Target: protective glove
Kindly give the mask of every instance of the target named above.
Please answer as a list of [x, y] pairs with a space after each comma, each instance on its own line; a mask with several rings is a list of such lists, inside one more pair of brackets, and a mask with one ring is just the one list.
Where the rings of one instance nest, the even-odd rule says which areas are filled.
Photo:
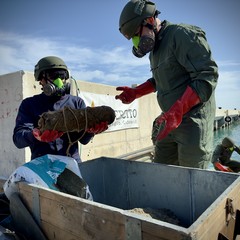
[[108, 123], [106, 122], [102, 122], [98, 124], [97, 123], [94, 127], [87, 129], [88, 134], [89, 133], [98, 134], [108, 129]]
[[163, 123], [165, 124], [163, 130], [161, 130], [158, 134], [157, 139], [160, 140], [166, 137], [171, 131], [175, 129], [181, 124], [184, 113], [185, 114], [194, 106], [200, 103], [200, 99], [196, 92], [190, 87], [188, 86], [184, 93], [182, 97], [176, 101], [170, 109], [170, 110], [165, 113], [158, 118], [157, 120], [157, 124], [161, 125]]
[[55, 130], [45, 130], [42, 134], [39, 129], [35, 128], [34, 128], [32, 132], [33, 132], [33, 136], [38, 140], [44, 142], [50, 142], [54, 141], [58, 138], [59, 138], [64, 134], [63, 132], [59, 132]]
[[216, 170], [226, 172], [233, 172], [229, 167], [225, 166], [218, 162], [216, 162], [213, 164]]
[[116, 95], [115, 98], [115, 99], [119, 99], [123, 102], [122, 103], [128, 104], [132, 102], [136, 99], [153, 92], [155, 91], [155, 89], [152, 83], [149, 80], [144, 83], [140, 85], [135, 88], [126, 87], [126, 86], [121, 87], [117, 87], [116, 90], [119, 91], [123, 91], [120, 95]]

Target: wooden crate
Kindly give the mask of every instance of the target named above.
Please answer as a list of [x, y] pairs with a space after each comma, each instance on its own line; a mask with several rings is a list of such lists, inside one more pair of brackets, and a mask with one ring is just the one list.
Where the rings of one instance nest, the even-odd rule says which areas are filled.
[[[24, 203], [40, 225], [48, 239], [71, 239], [86, 240], [91, 239], [104, 240], [108, 239], [125, 240], [158, 240], [162, 239], [177, 240], [212, 240], [217, 239], [220, 232], [229, 238], [225, 239], [232, 239], [234, 219], [238, 208], [240, 211], [240, 178], [238, 174], [179, 167], [151, 163], [137, 162], [104, 157], [82, 163], [80, 167], [83, 176], [88, 183], [94, 198], [94, 202], [72, 196], [47, 189], [37, 187], [33, 185], [19, 184], [19, 191]], [[145, 207], [170, 209], [182, 221], [182, 227], [127, 211], [133, 208], [147, 208]], [[233, 210], [226, 215], [226, 205], [229, 201]], [[229, 223], [227, 227], [226, 216]]]
[[1, 179], [0, 177], [0, 193], [3, 192], [3, 186], [6, 180], [7, 179]]

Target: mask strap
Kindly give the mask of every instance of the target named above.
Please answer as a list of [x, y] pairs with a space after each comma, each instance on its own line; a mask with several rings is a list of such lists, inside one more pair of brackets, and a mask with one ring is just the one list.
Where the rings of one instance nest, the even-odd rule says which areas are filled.
[[150, 29], [151, 30], [155, 29], [154, 28], [154, 26], [152, 24], [145, 22], [144, 21], [143, 26], [144, 26]]
[[71, 80], [73, 80], [75, 84], [76, 90], [76, 94], [79, 98], [80, 96], [80, 90], [77, 83], [76, 79], [71, 76], [70, 75]]

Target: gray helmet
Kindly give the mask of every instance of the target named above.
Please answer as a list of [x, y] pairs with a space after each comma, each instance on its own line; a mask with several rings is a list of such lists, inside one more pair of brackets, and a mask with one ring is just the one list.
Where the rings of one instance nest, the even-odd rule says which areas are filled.
[[147, 0], [131, 0], [126, 4], [121, 13], [119, 21], [119, 30], [128, 40], [132, 38], [136, 32], [138, 27], [142, 24], [145, 19], [151, 17], [155, 16], [159, 13], [156, 9], [156, 5], [152, 2]]
[[230, 148], [234, 146], [234, 141], [231, 139], [227, 137], [225, 137], [222, 141], [222, 145], [227, 148]]
[[61, 58], [54, 56], [48, 56], [39, 60], [37, 64], [35, 66], [34, 72], [35, 80], [38, 81], [39, 81], [42, 76], [41, 75], [44, 71], [54, 69], [60, 69], [65, 70], [67, 74], [66, 75], [66, 79], [70, 78], [69, 77], [69, 72], [67, 67], [65, 63]]

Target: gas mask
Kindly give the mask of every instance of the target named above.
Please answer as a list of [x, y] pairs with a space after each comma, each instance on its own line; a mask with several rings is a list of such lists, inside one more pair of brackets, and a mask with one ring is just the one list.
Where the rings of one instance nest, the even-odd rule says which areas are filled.
[[70, 85], [69, 83], [65, 83], [64, 85], [63, 81], [59, 78], [58, 78], [53, 81], [54, 82], [49, 81], [46, 85], [43, 86], [43, 91], [45, 95], [50, 96], [62, 96], [70, 93]]
[[145, 36], [134, 36], [132, 39], [133, 45], [132, 52], [136, 57], [140, 58], [144, 56], [148, 53], [153, 50], [155, 43], [155, 38], [153, 36], [149, 36], [143, 35]]
[[[144, 21], [141, 26], [140, 29], [139, 33], [137, 34], [133, 37], [132, 38], [133, 45], [132, 52], [136, 57], [140, 58], [144, 56], [151, 51], [152, 51], [155, 45], [155, 26], [151, 24], [146, 21]], [[143, 29], [143, 27], [147, 27], [149, 29], [154, 31], [149, 32], [146, 34], [142, 35]]]
[[[47, 84], [43, 86], [42, 91], [43, 89], [44, 94], [48, 96], [62, 96], [70, 93], [70, 83], [65, 83], [66, 79], [66, 72], [62, 70], [58, 71], [54, 71], [46, 72], [44, 73], [44, 77], [47, 82]], [[62, 80], [63, 79], [65, 80]]]

